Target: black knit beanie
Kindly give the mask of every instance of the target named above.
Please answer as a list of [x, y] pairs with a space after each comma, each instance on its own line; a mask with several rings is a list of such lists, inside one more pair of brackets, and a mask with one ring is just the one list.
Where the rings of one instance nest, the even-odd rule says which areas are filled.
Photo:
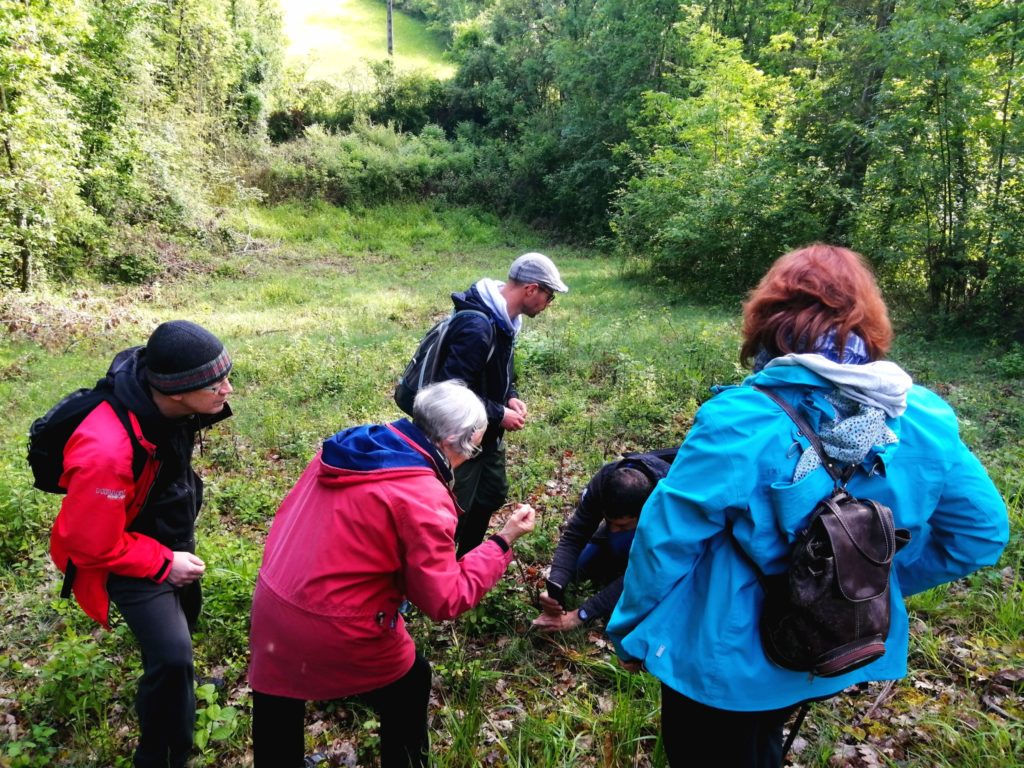
[[176, 394], [196, 390], [213, 384], [229, 374], [232, 364], [223, 344], [216, 336], [197, 324], [181, 319], [160, 324], [150, 336], [145, 349], [146, 378], [153, 388], [164, 394]]

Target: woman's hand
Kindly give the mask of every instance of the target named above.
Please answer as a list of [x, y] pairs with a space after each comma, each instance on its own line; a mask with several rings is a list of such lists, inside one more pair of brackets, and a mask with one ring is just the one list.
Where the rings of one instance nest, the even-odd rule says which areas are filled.
[[523, 534], [531, 532], [534, 528], [535, 522], [535, 511], [529, 504], [519, 504], [514, 510], [506, 522], [499, 535], [510, 545]]

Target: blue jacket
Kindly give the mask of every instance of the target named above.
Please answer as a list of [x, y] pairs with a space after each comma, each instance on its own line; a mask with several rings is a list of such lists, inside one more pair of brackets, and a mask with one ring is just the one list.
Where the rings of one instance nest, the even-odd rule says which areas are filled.
[[857, 472], [847, 487], [855, 496], [875, 499], [891, 507], [898, 527], [910, 529], [912, 540], [896, 557], [891, 582], [891, 624], [884, 657], [841, 677], [817, 678], [775, 666], [764, 656], [757, 629], [764, 594], [754, 571], [735, 547], [740, 545], [767, 575], [784, 571], [789, 546], [819, 500], [831, 492], [832, 482], [821, 466], [795, 485], [792, 479], [798, 456], [809, 445], [780, 407], [749, 384], [770, 387], [801, 411], [816, 430], [830, 407], [824, 398], [833, 385], [803, 366], [768, 368], [746, 379], [744, 386], [724, 388], [700, 409], [667, 477], [659, 483], [644, 508], [630, 554], [623, 593], [607, 629], [621, 658], [643, 660], [648, 670], [670, 688], [705, 705], [732, 711], [758, 711], [785, 707], [808, 699], [831, 695], [862, 681], [897, 679], [907, 674], [908, 621], [903, 597], [961, 577], [997, 560], [1008, 539], [1007, 508], [980, 463], [960, 439], [955, 413], [939, 396], [915, 385], [907, 393], [907, 412], [886, 422], [900, 441], [871, 451], [863, 464], [870, 468], [880, 458], [885, 473]]

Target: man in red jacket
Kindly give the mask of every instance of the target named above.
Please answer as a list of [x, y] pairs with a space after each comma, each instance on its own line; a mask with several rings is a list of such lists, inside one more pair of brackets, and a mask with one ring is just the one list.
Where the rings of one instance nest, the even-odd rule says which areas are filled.
[[[195, 553], [194, 523], [202, 502], [203, 483], [190, 464], [197, 431], [232, 415], [227, 401], [232, 389], [228, 379], [232, 363], [219, 338], [192, 322], [177, 320], [158, 325], [145, 346], [128, 349], [116, 355], [108, 371], [116, 400], [128, 413], [134, 436], [129, 435], [110, 403], [102, 402], [81, 422], [64, 447], [64, 471], [59, 484], [68, 491], [51, 533], [51, 557], [71, 583], [76, 599], [88, 615], [109, 629], [109, 601], [113, 601], [139, 642], [143, 664], [136, 704], [142, 734], [134, 758], [135, 768], [183, 768], [191, 751], [195, 719], [194, 678], [191, 637], [201, 604], [199, 581], [206, 567]], [[140, 473], [135, 467], [136, 443], [147, 453]]]

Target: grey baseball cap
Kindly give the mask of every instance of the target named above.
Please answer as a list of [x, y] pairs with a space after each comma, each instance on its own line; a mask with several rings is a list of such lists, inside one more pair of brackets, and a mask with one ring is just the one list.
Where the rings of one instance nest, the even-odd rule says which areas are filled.
[[567, 293], [569, 288], [561, 279], [557, 268], [550, 258], [540, 253], [532, 252], [521, 255], [510, 266], [508, 277], [520, 283], [536, 283], [555, 291], [562, 293]]

